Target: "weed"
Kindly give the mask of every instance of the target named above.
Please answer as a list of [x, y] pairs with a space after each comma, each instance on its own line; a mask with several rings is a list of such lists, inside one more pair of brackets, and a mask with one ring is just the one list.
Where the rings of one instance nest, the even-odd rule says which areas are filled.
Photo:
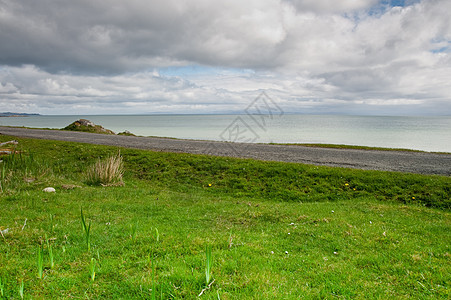
[[91, 258], [91, 260], [89, 268], [89, 272], [91, 280], [93, 281], [95, 280], [96, 270], [96, 260], [95, 258]]
[[102, 160], [98, 160], [95, 164], [88, 169], [86, 176], [88, 184], [95, 185], [109, 186], [118, 185], [123, 185], [123, 179], [122, 181], [123, 173], [123, 161], [122, 157], [119, 152], [117, 155], [108, 157], [108, 158]]
[[84, 216], [82, 208], [81, 209], [81, 221], [82, 225], [85, 235], [85, 239], [87, 247], [87, 250], [90, 251], [90, 234], [91, 226], [91, 222], [90, 220], [89, 225], [86, 225], [86, 221]]

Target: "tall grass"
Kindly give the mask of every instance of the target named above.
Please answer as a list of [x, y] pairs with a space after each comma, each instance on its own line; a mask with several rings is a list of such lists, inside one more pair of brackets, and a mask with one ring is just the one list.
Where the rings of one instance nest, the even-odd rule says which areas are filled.
[[123, 173], [123, 159], [119, 152], [117, 155], [111, 156], [104, 159], [100, 159], [93, 165], [89, 168], [86, 174], [86, 182], [91, 185], [100, 185], [104, 186], [119, 185], [123, 185], [123, 179], [122, 181]]
[[85, 239], [87, 247], [87, 250], [90, 251], [90, 239], [91, 221], [87, 226], [86, 221], [83, 212], [82, 207], [81, 209], [81, 221], [82, 225], [85, 235]]
[[39, 159], [36, 159], [32, 153], [21, 151], [17, 151], [14, 149], [10, 154], [1, 156], [0, 163], [0, 192], [12, 191], [23, 187], [23, 185], [34, 181], [38, 178], [44, 175], [48, 175], [52, 173], [47, 162]]

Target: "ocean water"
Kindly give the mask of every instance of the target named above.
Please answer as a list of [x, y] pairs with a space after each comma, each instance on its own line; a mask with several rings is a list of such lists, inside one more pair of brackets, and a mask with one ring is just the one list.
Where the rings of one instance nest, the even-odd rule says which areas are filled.
[[81, 118], [87, 119], [117, 133], [127, 130], [137, 135], [144, 136], [152, 136], [207, 140], [260, 143], [316, 143], [339, 144], [411, 149], [427, 151], [451, 152], [451, 116], [429, 117], [359, 116], [325, 115], [297, 115], [286, 114], [282, 115], [91, 115], [39, 116], [4, 118], [0, 118], [0, 126], [21, 126], [37, 128], [62, 128]]

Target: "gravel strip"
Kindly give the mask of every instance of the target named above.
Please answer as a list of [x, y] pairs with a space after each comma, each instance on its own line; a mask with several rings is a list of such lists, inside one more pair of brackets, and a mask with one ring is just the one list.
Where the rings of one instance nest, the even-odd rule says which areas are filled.
[[149, 150], [156, 151], [214, 155], [219, 156], [247, 158], [268, 161], [275, 161], [290, 162], [337, 167], [341, 167], [370, 170], [396, 171], [423, 174], [451, 175], [451, 154], [441, 154], [422, 152], [339, 149], [283, 145], [251, 144], [190, 140], [171, 139], [167, 138], [126, 136], [95, 134], [80, 132], [3, 127], [0, 126], [0, 134], [20, 137], [78, 142]]

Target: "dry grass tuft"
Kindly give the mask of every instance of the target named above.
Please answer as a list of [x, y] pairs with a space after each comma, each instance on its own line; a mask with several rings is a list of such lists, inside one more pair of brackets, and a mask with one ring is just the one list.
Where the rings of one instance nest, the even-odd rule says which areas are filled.
[[87, 183], [92, 185], [113, 186], [120, 186], [124, 185], [122, 178], [123, 174], [123, 161], [122, 157], [119, 152], [117, 155], [109, 157], [105, 159], [98, 160], [94, 165], [89, 168], [86, 175]]

